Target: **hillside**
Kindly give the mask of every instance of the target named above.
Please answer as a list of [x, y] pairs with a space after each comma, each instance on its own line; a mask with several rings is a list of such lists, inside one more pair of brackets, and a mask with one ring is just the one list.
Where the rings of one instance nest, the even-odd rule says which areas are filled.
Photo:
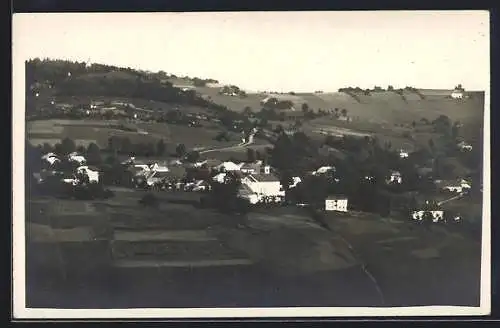
[[235, 112], [241, 112], [248, 107], [254, 112], [258, 112], [262, 107], [262, 100], [269, 97], [291, 101], [294, 109], [300, 111], [304, 103], [313, 111], [344, 109], [353, 120], [379, 124], [410, 124], [424, 119], [433, 120], [441, 115], [448, 116], [451, 120], [466, 123], [481, 124], [483, 118], [484, 102], [484, 92], [470, 92], [470, 98], [459, 100], [449, 98], [451, 90], [439, 90], [407, 88], [393, 91], [380, 90], [367, 92], [357, 88], [348, 88], [343, 92], [305, 93], [290, 94], [282, 93], [249, 93], [242, 95], [225, 95], [220, 92], [225, 87], [213, 79], [179, 77], [162, 72], [153, 73], [97, 64], [88, 65], [63, 61], [51, 60], [42, 61], [35, 59], [27, 63], [27, 81], [32, 90], [28, 90], [28, 109], [34, 92], [39, 92], [38, 102], [55, 98], [89, 98], [132, 99], [139, 102], [139, 106], [157, 110], [166, 110], [177, 104], [185, 111], [218, 111], [228, 109]]

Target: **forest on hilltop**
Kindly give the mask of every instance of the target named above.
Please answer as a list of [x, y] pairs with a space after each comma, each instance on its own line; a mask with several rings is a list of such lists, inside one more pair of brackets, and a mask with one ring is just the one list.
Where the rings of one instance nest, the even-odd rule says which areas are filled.
[[[183, 104], [202, 107], [218, 111], [227, 111], [228, 109], [224, 106], [216, 104], [209, 100], [205, 99], [192, 90], [185, 91], [174, 86], [167, 78], [172, 77], [161, 71], [155, 73], [136, 70], [129, 67], [121, 67], [99, 64], [88, 64], [84, 62], [76, 62], [64, 60], [55, 60], [34, 58], [25, 62], [26, 70], [26, 84], [27, 110], [29, 111], [33, 94], [44, 89], [51, 89], [51, 93], [55, 96], [94, 96], [117, 97], [126, 97], [143, 99], [169, 103]], [[192, 80], [198, 83], [202, 82], [208, 83], [216, 80], [193, 78]]]

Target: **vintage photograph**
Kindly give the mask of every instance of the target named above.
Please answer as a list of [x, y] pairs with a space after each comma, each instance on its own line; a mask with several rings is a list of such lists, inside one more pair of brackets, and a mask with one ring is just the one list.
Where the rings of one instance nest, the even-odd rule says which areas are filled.
[[371, 310], [420, 308], [420, 315], [438, 315], [425, 307], [456, 307], [452, 315], [470, 308], [486, 315], [489, 310], [489, 247], [489, 200], [489, 14], [485, 11], [437, 11], [317, 12], [63, 13], [16, 14], [13, 18], [14, 132], [14, 274], [15, 306], [49, 316], [52, 310], [87, 310], [87, 317], [108, 309], [204, 309], [212, 315], [225, 308], [231, 316], [260, 316], [251, 310], [293, 308], [286, 316], [304, 315], [322, 307], [321, 315], [336, 316], [343, 309], [361, 308], [350, 313], [357, 316]]

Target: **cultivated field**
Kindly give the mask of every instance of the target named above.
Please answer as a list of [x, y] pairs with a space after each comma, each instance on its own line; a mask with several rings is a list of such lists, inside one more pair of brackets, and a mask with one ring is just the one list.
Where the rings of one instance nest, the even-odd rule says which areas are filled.
[[[258, 210], [246, 216], [228, 216], [209, 210], [193, 207], [200, 195], [194, 193], [158, 193], [161, 203], [159, 209], [147, 209], [136, 203], [145, 193], [115, 189], [116, 197], [106, 201], [87, 202], [64, 200], [32, 200], [28, 216], [28, 272], [29, 286], [33, 286], [27, 302], [36, 307], [57, 304], [62, 307], [116, 306], [116, 296], [122, 306], [315, 306], [341, 306], [382, 305], [390, 306], [434, 304], [477, 305], [478, 299], [480, 244], [461, 234], [440, 226], [425, 228], [401, 221], [360, 214], [327, 216], [326, 221], [331, 231], [322, 228], [304, 212], [293, 208]], [[383, 291], [384, 304], [374, 285], [361, 268], [364, 263]], [[49, 283], [58, 276], [59, 286], [66, 286], [64, 290]], [[50, 290], [51, 298], [42, 298]], [[198, 299], [187, 295], [203, 295]]]
[[457, 305], [478, 306], [479, 298], [480, 268], [481, 250], [479, 241], [475, 241], [464, 235], [445, 226], [438, 226], [434, 225], [428, 228], [417, 226], [408, 221], [385, 219], [373, 215], [359, 214], [347, 215], [349, 216], [333, 215], [327, 218], [327, 222], [331, 229], [344, 237], [351, 245], [378, 282], [385, 295], [387, 304], [402, 305]]
[[[306, 215], [286, 210], [268, 211], [244, 217], [230, 217], [208, 210], [197, 209], [188, 204], [181, 204], [165, 196], [167, 203], [163, 203], [158, 210], [143, 208], [136, 203], [142, 193], [116, 191], [116, 197], [109, 201], [90, 203], [60, 200], [51, 202], [33, 201], [28, 216], [28, 287], [28, 303], [36, 307], [57, 304], [62, 307], [110, 306], [109, 292], [113, 292], [121, 306], [269, 306], [286, 305], [291, 306], [328, 304], [348, 307], [356, 301], [370, 304], [380, 302], [371, 284], [360, 271], [356, 260], [342, 241], [316, 225]], [[361, 288], [356, 292], [343, 288], [347, 283]], [[102, 237], [108, 231], [107, 239], [95, 237], [100, 229]], [[66, 208], [75, 208], [70, 220]], [[87, 222], [75, 213], [86, 213]], [[66, 221], [64, 227], [56, 222]], [[49, 290], [51, 297], [43, 297]]]
[[[185, 126], [161, 123], [135, 123], [115, 121], [85, 120], [62, 120], [52, 119], [50, 120], [40, 120], [27, 122], [27, 133], [29, 141], [33, 144], [41, 144], [45, 143], [54, 144], [60, 142], [63, 138], [68, 137], [74, 140], [77, 145], [87, 145], [92, 142], [97, 143], [100, 148], [105, 148], [108, 144], [108, 140], [111, 136], [128, 137], [132, 143], [147, 143], [151, 142], [155, 143], [161, 139], [174, 147], [179, 143], [184, 143], [189, 149], [194, 148], [226, 147], [236, 144], [240, 141], [233, 135], [234, 141], [217, 141], [213, 139], [221, 130], [213, 128], [192, 128]], [[119, 127], [122, 124], [128, 128], [147, 132], [147, 134], [141, 134], [137, 132], [124, 130]]]

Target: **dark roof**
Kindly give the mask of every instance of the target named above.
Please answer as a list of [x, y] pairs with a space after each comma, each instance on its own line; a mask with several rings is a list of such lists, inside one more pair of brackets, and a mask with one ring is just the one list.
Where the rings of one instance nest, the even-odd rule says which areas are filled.
[[327, 196], [327, 198], [325, 199], [330, 200], [346, 199], [348, 199], [348, 197], [344, 195], [339, 195], [339, 194], [337, 195], [331, 195]]
[[246, 163], [241, 166], [241, 169], [253, 169], [257, 171], [260, 170], [261, 166], [261, 165], [254, 163]]

